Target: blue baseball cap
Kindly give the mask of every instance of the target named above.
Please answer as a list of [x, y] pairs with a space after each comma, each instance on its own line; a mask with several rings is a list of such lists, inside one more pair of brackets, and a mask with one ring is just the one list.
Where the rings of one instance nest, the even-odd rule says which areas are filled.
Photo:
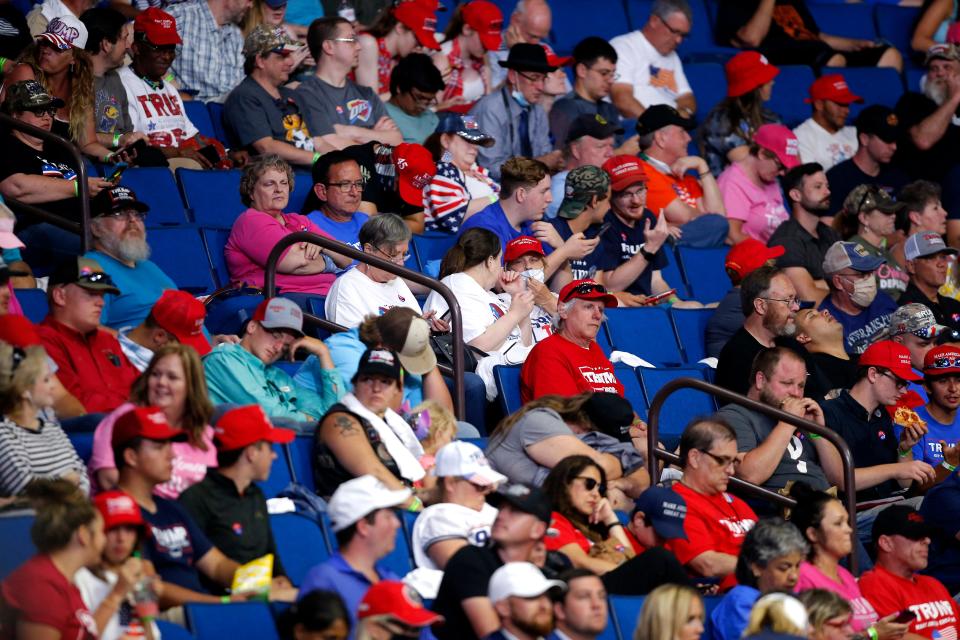
[[674, 539], [678, 538], [686, 540], [687, 536], [684, 529], [684, 522], [687, 512], [687, 506], [683, 497], [671, 489], [652, 485], [635, 500], [635, 510], [643, 513], [645, 518], [659, 536], [666, 539]]
[[464, 115], [448, 112], [441, 115], [435, 133], [441, 133], [456, 134], [468, 141], [479, 146], [486, 147], [490, 147], [495, 143], [495, 139], [490, 135], [481, 130], [475, 118], [469, 115]]
[[826, 252], [823, 264], [823, 271], [827, 274], [835, 274], [848, 267], [856, 271], [864, 273], [874, 271], [885, 262], [884, 258], [872, 255], [862, 246], [855, 242], [847, 242], [837, 241]]

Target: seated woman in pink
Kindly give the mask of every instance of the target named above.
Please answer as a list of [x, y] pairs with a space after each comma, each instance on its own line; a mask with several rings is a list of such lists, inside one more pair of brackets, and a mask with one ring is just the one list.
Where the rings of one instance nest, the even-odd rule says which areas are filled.
[[[255, 160], [244, 168], [240, 186], [241, 201], [249, 208], [238, 217], [233, 226], [224, 251], [225, 258], [231, 281], [258, 287], [263, 287], [266, 262], [271, 251], [280, 239], [295, 232], [308, 231], [327, 237], [331, 237], [306, 217], [295, 213], [284, 213], [294, 184], [293, 170], [288, 163], [276, 155], [265, 155]], [[292, 293], [326, 295], [335, 278], [337, 269], [350, 265], [351, 259], [335, 254], [329, 254], [319, 246], [307, 243], [298, 243], [285, 250], [278, 263], [276, 281], [279, 290], [288, 296]]]
[[910, 625], [893, 623], [896, 614], [880, 619], [870, 602], [862, 595], [855, 577], [839, 563], [841, 559], [850, 554], [852, 549], [851, 529], [847, 512], [840, 500], [822, 491], [813, 490], [809, 485], [799, 482], [793, 485], [790, 495], [798, 501], [791, 513], [790, 520], [801, 532], [810, 544], [810, 557], [801, 564], [795, 592], [816, 588], [833, 591], [849, 602], [852, 610], [851, 626], [857, 634], [868, 636], [867, 629], [872, 627], [877, 633], [870, 636], [882, 640], [890, 640], [901, 637]]
[[173, 471], [170, 480], [155, 487], [154, 492], [158, 496], [176, 500], [182, 492], [205, 477], [207, 467], [217, 467], [216, 449], [213, 443], [214, 430], [209, 424], [214, 409], [208, 397], [204, 373], [199, 356], [194, 348], [180, 343], [170, 343], [158, 349], [147, 368], [131, 388], [131, 402], [121, 405], [102, 420], [95, 431], [92, 456], [88, 465], [93, 487], [97, 492], [116, 488], [118, 477], [111, 441], [113, 427], [116, 420], [135, 406], [153, 406], [162, 409], [169, 424], [186, 432], [189, 436], [187, 442], [173, 442]]

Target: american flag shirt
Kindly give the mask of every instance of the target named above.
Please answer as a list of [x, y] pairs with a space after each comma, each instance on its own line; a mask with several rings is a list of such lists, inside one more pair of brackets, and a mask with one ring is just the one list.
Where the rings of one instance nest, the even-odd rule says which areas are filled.
[[[425, 212], [425, 227], [426, 231], [442, 232], [454, 234], [458, 232], [467, 210], [470, 201], [474, 196], [469, 192], [463, 171], [451, 162], [439, 162], [437, 166], [437, 172], [425, 191], [427, 208]], [[488, 185], [495, 193], [499, 193], [499, 185], [490, 178], [487, 170], [474, 164], [473, 169], [474, 175], [482, 182]]]

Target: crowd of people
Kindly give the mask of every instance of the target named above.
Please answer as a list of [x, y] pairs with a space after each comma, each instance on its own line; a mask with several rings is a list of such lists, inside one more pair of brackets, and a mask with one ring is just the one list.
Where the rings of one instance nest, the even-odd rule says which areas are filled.
[[[960, 265], [960, 119], [960, 32], [956, 0], [925, 0], [918, 11], [910, 50], [821, 31], [805, 0], [720, 0], [709, 7], [713, 25], [696, 23], [688, 0], [654, 0], [640, 28], [607, 40], [589, 33], [562, 55], [548, 44], [555, 18], [548, 0], [519, 0], [507, 16], [494, 1], [372, 0], [308, 3], [288, 0], [44, 0], [28, 12], [0, 4], [0, 104], [9, 121], [0, 173], [0, 509], [31, 507], [34, 554], [0, 580], [0, 638], [159, 638], [166, 624], [185, 624], [185, 606], [264, 600], [287, 603], [275, 633], [296, 639], [595, 640], [613, 623], [608, 597], [644, 596], [619, 626], [639, 640], [729, 640], [771, 636], [821, 640], [955, 640], [960, 626]], [[646, 401], [631, 393], [631, 366], [670, 366], [611, 348], [606, 317], [640, 307], [701, 313], [704, 379], [745, 398], [693, 419], [664, 450], [677, 456], [671, 465], [649, 450]], [[222, 262], [233, 289], [197, 299], [151, 258], [150, 194], [123, 184], [130, 166], [237, 172], [240, 210], [224, 213]], [[677, 49], [697, 29], [734, 54], [724, 57], [725, 95], [716, 105], [694, 92]], [[847, 66], [923, 70], [920, 87], [890, 88], [890, 105], [867, 104], [845, 77]], [[307, 568], [272, 527], [290, 509], [312, 520], [333, 549], [327, 560]], [[812, 67], [808, 119], [795, 123], [769, 106], [783, 64]], [[723, 249], [730, 290], [719, 300], [704, 299], [698, 281], [716, 275], [676, 268], [678, 250]], [[308, 474], [276, 498], [262, 489], [292, 445], [309, 442]], [[415, 238], [424, 234], [444, 250], [419, 264], [439, 289], [403, 276]], [[208, 311], [245, 292], [256, 292], [223, 333], [209, 331]], [[197, 101], [222, 121], [221, 139], [203, 134], [188, 115]], [[30, 288], [45, 292], [47, 315], [31, 323], [17, 296]], [[305, 231], [273, 264], [277, 295], [261, 296], [276, 244]], [[387, 559], [406, 536], [412, 571], [402, 576]], [[668, 341], [636, 316], [639, 341]], [[72, 437], [92, 433], [92, 452], [81, 458]], [[76, 146], [87, 170], [60, 144], [35, 129]], [[466, 367], [459, 381], [449, 373], [458, 350]], [[296, 180], [310, 180], [305, 202], [294, 199]], [[322, 315], [340, 330], [319, 330], [312, 314]]]

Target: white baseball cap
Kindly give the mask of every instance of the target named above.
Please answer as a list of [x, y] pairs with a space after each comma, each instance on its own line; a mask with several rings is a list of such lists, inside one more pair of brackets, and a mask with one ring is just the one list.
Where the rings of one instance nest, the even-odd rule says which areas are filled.
[[566, 586], [564, 582], [557, 580], [550, 580], [546, 578], [538, 567], [528, 562], [511, 562], [500, 567], [491, 576], [488, 587], [488, 596], [491, 602], [495, 603], [512, 596], [523, 598], [531, 598], [539, 596], [554, 588], [565, 590]]
[[328, 504], [328, 512], [334, 532], [338, 532], [348, 527], [376, 510], [400, 506], [413, 495], [410, 489], [392, 490], [374, 476], [366, 474], [342, 483], [333, 494]]
[[486, 486], [497, 485], [507, 480], [507, 477], [492, 469], [482, 450], [474, 444], [462, 441], [449, 442], [436, 453], [434, 474], [438, 477], [461, 477], [477, 485]]

